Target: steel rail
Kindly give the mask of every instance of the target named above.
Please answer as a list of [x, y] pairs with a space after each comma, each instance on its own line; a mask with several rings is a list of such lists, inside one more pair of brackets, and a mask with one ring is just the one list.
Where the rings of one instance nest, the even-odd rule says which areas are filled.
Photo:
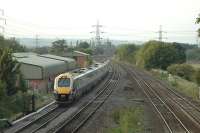
[[[159, 115], [163, 121], [164, 121], [165, 125], [169, 131], [171, 133], [173, 133], [173, 130], [172, 129], [167, 122], [165, 118], [159, 110], [156, 105], [153, 101], [149, 95], [142, 86], [141, 83], [142, 83], [146, 84], [144, 85], [147, 86], [148, 90], [150, 90], [154, 95], [155, 96], [159, 99], [172, 114], [174, 117], [180, 124], [184, 130], [188, 133], [190, 133], [190, 132], [182, 122], [177, 116], [170, 108], [161, 98], [158, 94], [156, 94], [152, 87], [149, 85], [148, 84], [144, 79], [138, 76], [135, 71], [129, 69], [128, 71], [131, 72], [131, 77], [136, 81], [143, 91], [147, 97], [150, 101], [151, 103], [154, 107]], [[140, 81], [138, 80], [139, 78], [140, 80]]]
[[116, 86], [118, 84], [114, 84], [112, 87], [111, 86], [114, 78], [115, 78], [116, 74], [115, 70], [114, 72], [111, 79], [110, 79], [108, 84], [106, 84], [103, 88], [105, 89], [103, 89], [91, 100], [83, 107], [71, 117], [71, 118], [64, 122], [55, 129], [54, 127], [55, 132], [54, 130], [53, 133], [58, 133], [64, 130], [65, 127], [72, 123], [72, 121], [76, 120], [77, 119], [81, 116], [81, 112], [82, 113], [91, 107], [94, 102], [99, 98], [102, 96], [103, 96], [104, 92], [106, 92], [107, 89], [108, 91], [110, 86], [111, 87], [112, 88], [108, 94], [106, 94], [106, 96], [103, 101], [100, 102], [95, 108], [92, 112], [89, 112], [89, 115], [85, 116], [87, 117], [85, 118], [70, 132], [74, 133], [78, 131], [91, 117], [103, 104], [112, 93], [113, 91], [114, 85]]
[[[30, 122], [26, 124], [18, 129], [16, 129], [18, 130], [11, 133], [20, 133], [24, 131], [28, 130], [28, 128], [32, 128], [30, 127], [35, 125], [33, 124], [37, 125], [37, 123], [41, 123], [38, 121], [44, 121], [41, 125], [39, 124], [34, 129], [30, 130], [30, 133], [34, 133], [41, 129], [42, 128], [58, 116], [62, 114], [63, 112], [67, 112], [66, 111], [65, 109], [67, 108], [62, 109], [61, 107], [61, 111], [58, 111], [58, 112], [54, 114], [54, 110], [55, 112], [60, 109], [57, 105], [56, 107], [55, 107], [52, 109], [47, 111], [47, 113], [46, 113], [43, 115], [42, 115], [33, 121]], [[110, 81], [108, 80], [104, 80], [105, 84], [106, 84]], [[96, 92], [99, 93], [97, 92], [101, 90], [100, 89]], [[97, 87], [99, 88], [101, 87]], [[52, 114], [54, 115], [51, 115]], [[45, 118], [46, 117], [48, 118]]]

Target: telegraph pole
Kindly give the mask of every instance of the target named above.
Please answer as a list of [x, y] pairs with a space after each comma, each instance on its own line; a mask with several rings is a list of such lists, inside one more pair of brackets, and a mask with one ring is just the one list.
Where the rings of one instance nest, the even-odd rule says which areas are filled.
[[162, 30], [162, 25], [160, 25], [159, 30], [157, 33], [158, 33], [158, 39], [161, 43], [163, 39], [167, 39], [165, 38], [163, 38], [163, 33], [167, 33], [166, 32]]
[[101, 39], [102, 39], [100, 34], [105, 32], [101, 32], [101, 29], [100, 28], [104, 27], [98, 23], [100, 22], [98, 20], [96, 25], [92, 25], [92, 27], [95, 27], [95, 31], [94, 31], [90, 33], [95, 33], [95, 45], [97, 46], [101, 45]]
[[2, 32], [1, 33], [2, 36], [6, 35], [5, 34], [5, 29], [4, 25], [6, 25], [6, 18], [4, 16], [4, 10], [2, 9], [0, 9], [1, 15], [0, 16], [0, 20], [4, 21], [4, 24], [2, 26], [0, 22], [0, 28]]

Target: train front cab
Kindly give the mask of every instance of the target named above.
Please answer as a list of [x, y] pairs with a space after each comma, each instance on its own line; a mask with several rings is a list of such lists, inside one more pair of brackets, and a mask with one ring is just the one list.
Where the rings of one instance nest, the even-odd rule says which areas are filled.
[[72, 101], [72, 97], [71, 94], [72, 90], [71, 87], [72, 89], [71, 85], [72, 83], [70, 82], [72, 82], [70, 78], [66, 77], [59, 77], [55, 83], [54, 88], [54, 95], [57, 103], [61, 104], [62, 103], [67, 103]]

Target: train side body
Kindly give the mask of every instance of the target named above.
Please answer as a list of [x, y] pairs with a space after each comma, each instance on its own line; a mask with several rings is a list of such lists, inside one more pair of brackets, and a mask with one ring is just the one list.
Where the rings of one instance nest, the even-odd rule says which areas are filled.
[[54, 87], [54, 93], [56, 101], [60, 104], [62, 103], [66, 103], [71, 102], [79, 98], [82, 94], [87, 92], [101, 80], [108, 72], [108, 62], [105, 63], [98, 66], [94, 66], [89, 69], [83, 69], [83, 68], [77, 71], [73, 71], [68, 73], [65, 73], [60, 75], [55, 78]]

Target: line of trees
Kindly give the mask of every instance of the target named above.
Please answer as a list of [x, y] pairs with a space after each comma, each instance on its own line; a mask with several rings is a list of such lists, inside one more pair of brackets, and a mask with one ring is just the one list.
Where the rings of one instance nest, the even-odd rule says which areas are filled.
[[116, 53], [116, 55], [120, 61], [121, 60], [128, 61], [128, 62], [135, 63], [136, 59], [135, 58], [136, 53], [139, 48], [139, 46], [137, 46], [134, 44], [124, 44], [122, 45], [121, 45], [117, 48]]
[[24, 46], [20, 45], [18, 41], [14, 38], [7, 39], [2, 36], [0, 36], [0, 48], [8, 48], [12, 50], [12, 52], [23, 52], [27, 51], [27, 48]]
[[172, 43], [167, 43], [156, 41], [150, 41], [146, 43], [145, 43], [143, 47], [138, 51], [137, 57], [137, 61], [136, 63], [137, 65], [147, 69], [156, 68], [162, 69], [166, 70], [168, 66], [169, 66], [172, 64], [179, 63], [183, 63], [186, 61], [186, 57], [185, 50], [180, 44]]
[[[189, 49], [189, 54], [190, 52], [191, 59], [197, 58], [197, 56], [200, 60], [199, 49], [191, 47], [191, 46], [187, 47], [186, 45], [182, 45], [178, 43], [167, 43], [156, 41], [150, 41], [139, 47], [133, 44], [127, 44], [119, 46], [116, 52], [116, 58], [122, 61], [126, 61], [130, 63], [133, 63], [138, 66], [147, 69], [161, 69], [166, 70], [170, 73], [178, 76], [189, 81], [196, 82], [199, 86], [200, 84], [200, 69], [198, 68], [194, 68], [192, 65], [184, 63], [186, 62], [186, 50]], [[193, 53], [193, 51], [194, 50], [197, 52]]]
[[175, 43], [167, 43], [156, 41], [150, 41], [139, 47], [133, 44], [129, 44], [129, 45], [126, 44], [119, 47], [116, 52], [116, 55], [119, 60], [127, 61], [133, 63], [137, 64], [136, 65], [146, 69], [157, 68], [166, 70], [169, 65], [177, 63], [182, 63], [186, 61], [186, 59], [185, 48], [180, 45], [181, 44]]
[[53, 42], [52, 41], [52, 45], [50, 49], [50, 53], [58, 55], [62, 55], [61, 56], [66, 52], [71, 52], [75, 50], [81, 51], [82, 52], [87, 53], [91, 55], [93, 54], [93, 50], [92, 50], [90, 45], [89, 43], [85, 41], [81, 42], [77, 42], [76, 46], [72, 46], [67, 44], [67, 42], [63, 39], [59, 40], [57, 40]]

